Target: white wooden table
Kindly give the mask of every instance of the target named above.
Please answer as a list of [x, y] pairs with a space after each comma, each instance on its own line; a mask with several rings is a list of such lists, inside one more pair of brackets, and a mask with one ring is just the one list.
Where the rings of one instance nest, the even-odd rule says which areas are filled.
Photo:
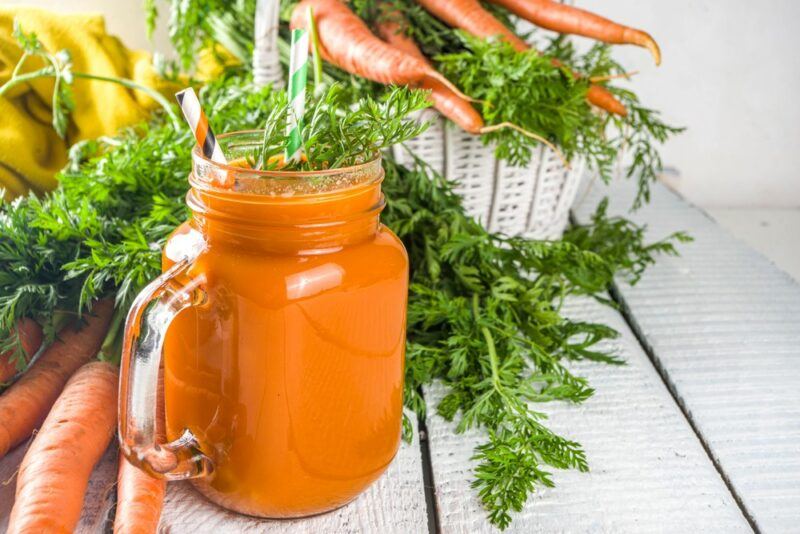
[[[553, 429], [577, 440], [586, 448], [591, 472], [555, 472], [556, 488], [539, 490], [509, 528], [509, 532], [800, 532], [800, 286], [764, 258], [733, 238], [705, 215], [659, 185], [650, 205], [632, 217], [650, 225], [654, 239], [681, 228], [695, 236], [695, 242], [681, 247], [681, 258], [662, 258], [634, 288], [619, 281], [611, 295], [621, 304], [622, 313], [587, 299], [569, 301], [569, 312], [578, 318], [605, 321], [623, 334], [612, 346], [628, 363], [622, 367], [586, 362], [575, 363], [576, 372], [589, 378], [597, 394], [583, 405], [547, 404], [536, 407], [550, 414]], [[225, 512], [201, 498], [187, 483], [170, 484], [160, 530], [180, 534], [260, 532], [313, 533], [460, 533], [493, 532], [470, 486], [473, 447], [482, 440], [479, 431], [456, 437], [452, 426], [432, 411], [411, 445], [404, 445], [388, 472], [353, 504], [326, 515], [295, 521], [262, 521]], [[115, 453], [111, 449], [94, 471], [79, 532], [107, 531], [114, 498]], [[611, 212], [624, 213], [631, 202], [632, 186], [623, 182], [610, 188], [594, 187], [573, 213], [578, 221], [585, 221], [603, 194], [612, 197]], [[23, 453], [20, 447], [0, 463], [0, 533], [4, 530], [13, 500], [14, 474]], [[434, 404], [443, 392], [436, 385], [425, 390], [428, 401]]]

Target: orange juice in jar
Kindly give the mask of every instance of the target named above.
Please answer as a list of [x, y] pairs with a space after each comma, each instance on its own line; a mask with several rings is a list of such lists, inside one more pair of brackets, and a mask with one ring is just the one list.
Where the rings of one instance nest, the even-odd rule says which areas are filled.
[[[164, 274], [140, 294], [129, 315], [124, 346], [120, 398], [120, 437], [123, 451], [137, 466], [166, 479], [192, 478], [197, 488], [214, 502], [238, 512], [267, 517], [297, 517], [328, 511], [350, 501], [385, 471], [398, 449], [401, 428], [408, 262], [402, 242], [378, 220], [384, 203], [380, 185], [383, 175], [379, 156], [350, 168], [308, 172], [260, 171], [209, 161], [195, 148], [187, 202], [193, 217], [174, 231], [163, 252]], [[261, 141], [261, 132], [239, 132], [218, 138], [227, 148], [229, 162], [254, 150]], [[156, 396], [162, 351], [166, 443], [160, 442], [156, 429]]]

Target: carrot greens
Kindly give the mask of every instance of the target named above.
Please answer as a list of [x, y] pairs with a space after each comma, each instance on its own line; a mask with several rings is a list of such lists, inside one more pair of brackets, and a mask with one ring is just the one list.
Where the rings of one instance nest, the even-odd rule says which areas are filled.
[[[51, 124], [60, 137], [65, 138], [69, 124], [69, 116], [75, 107], [72, 84], [75, 79], [82, 79], [115, 83], [127, 88], [142, 91], [157, 102], [171, 119], [178, 123], [178, 119], [169, 103], [158, 91], [129, 79], [96, 75], [73, 70], [71, 57], [68, 50], [61, 50], [52, 54], [44, 48], [35, 33], [26, 33], [15, 18], [13, 25], [13, 35], [21, 47], [23, 52], [10, 77], [0, 88], [0, 97], [15, 86], [39, 78], [54, 78], [54, 85], [51, 106], [53, 118]], [[32, 72], [23, 70], [28, 60], [35, 57], [44, 62], [45, 66]]]
[[352, 103], [353, 95], [340, 84], [330, 84], [320, 95], [307, 92], [307, 103], [303, 119], [302, 142], [305, 159], [286, 165], [281, 157], [287, 142], [286, 128], [291, 111], [285, 91], [271, 91], [263, 105], [270, 110], [264, 123], [264, 134], [262, 146], [250, 158], [251, 166], [263, 169], [280, 168], [284, 170], [317, 170], [325, 168], [339, 168], [356, 164], [375, 156], [378, 152], [419, 135], [428, 125], [408, 118], [413, 113], [429, 106], [425, 93], [402, 87], [393, 87], [376, 99], [364, 96]]
[[[493, 522], [503, 527], [536, 486], [550, 483], [549, 468], [587, 468], [579, 445], [546, 429], [541, 410], [533, 410], [528, 403], [555, 400], [583, 402], [593, 391], [585, 379], [572, 374], [563, 362], [578, 358], [617, 363], [616, 357], [597, 348], [597, 342], [617, 335], [604, 325], [573, 321], [562, 314], [559, 303], [566, 295], [602, 295], [615, 274], [639, 275], [657, 252], [673, 253], [677, 235], [648, 246], [642, 229], [623, 219], [611, 219], [600, 210], [591, 225], [570, 230], [563, 241], [533, 241], [490, 234], [475, 220], [467, 216], [451, 184], [420, 162], [406, 168], [387, 158], [384, 188], [388, 203], [383, 219], [404, 241], [410, 256], [412, 275], [409, 311], [405, 405], [422, 415], [427, 408], [421, 389], [435, 380], [443, 383], [448, 391], [436, 409], [448, 419], [458, 419], [460, 432], [475, 425], [489, 429], [488, 441], [476, 450], [476, 486]], [[112, 138], [81, 143], [72, 151], [70, 163], [59, 176], [60, 188], [41, 199], [30, 197], [1, 205], [0, 219], [0, 331], [7, 333], [18, 317], [32, 316], [46, 322], [62, 310], [77, 313], [98, 297], [114, 294], [123, 313], [139, 290], [160, 272], [160, 249], [171, 230], [188, 216], [183, 200], [193, 141], [190, 131], [161, 117]], [[199, 94], [219, 132], [247, 129], [267, 121], [270, 110], [262, 104], [275, 97], [272, 88], [256, 89], [246, 77], [229, 75], [205, 87]], [[511, 469], [509, 462], [519, 463], [525, 469]]]
[[[560, 307], [566, 297], [586, 294], [602, 300], [615, 275], [635, 281], [659, 253], [675, 254], [675, 244], [689, 238], [680, 233], [647, 244], [644, 229], [623, 218], [609, 217], [602, 204], [589, 225], [571, 227], [561, 241], [538, 241], [492, 234], [466, 213], [453, 185], [418, 159], [404, 167], [387, 155], [384, 160], [386, 208], [381, 219], [404, 240], [411, 264], [405, 392], [405, 406], [422, 417], [429, 408], [457, 423], [458, 433], [477, 426], [487, 431], [486, 441], [475, 449], [474, 485], [492, 523], [504, 529], [537, 487], [552, 485], [552, 469], [588, 470], [590, 461], [578, 443], [547, 428], [545, 401], [585, 402], [594, 392], [586, 379], [571, 372], [568, 361], [585, 359], [612, 364], [622, 363], [598, 344], [618, 334], [606, 325], [573, 320]], [[188, 216], [184, 202], [194, 140], [189, 129], [169, 119], [167, 110], [148, 122], [114, 136], [80, 143], [72, 148], [69, 163], [59, 176], [60, 188], [41, 198], [32, 196], [0, 205], [0, 339], [5, 339], [19, 317], [35, 317], [52, 331], [58, 314], [83, 312], [97, 298], [114, 295], [118, 310], [111, 324], [118, 324], [136, 294], [161, 271], [161, 248], [170, 232]], [[588, 85], [534, 53], [517, 54], [501, 43], [474, 41], [448, 29], [406, 0], [400, 0], [423, 48], [458, 85], [483, 101], [481, 110], [489, 125], [510, 120], [558, 143], [570, 155], [587, 157], [604, 176], [622, 143], [634, 146], [634, 171], [649, 184], [661, 164], [653, 144], [676, 132], [636, 102], [634, 94], [615, 90], [631, 111], [627, 120], [598, 116], [584, 100]], [[425, 106], [423, 92], [377, 86], [325, 65], [326, 89], [315, 95], [306, 110], [304, 140], [307, 159], [294, 168], [310, 169], [348, 165], [419, 133], [423, 126], [402, 117]], [[253, 86], [250, 76], [234, 69], [202, 88], [200, 98], [217, 133], [265, 127], [264, 143], [250, 158], [251, 165], [268, 168], [283, 149], [288, 108], [284, 92]], [[190, 63], [200, 45], [222, 41], [245, 62], [250, 60], [254, 0], [173, 0], [171, 34], [184, 65]], [[594, 75], [618, 71], [601, 48], [579, 57], [561, 41], [552, 42], [550, 53]], [[487, 135], [502, 157], [524, 164], [534, 144], [510, 130]], [[443, 399], [434, 407], [427, 404], [423, 389], [436, 382], [444, 388]], [[104, 344], [107, 359], [118, 356], [115, 328]], [[371, 1], [358, 0], [359, 13], [368, 13]], [[618, 138], [605, 138], [608, 126], [618, 126]], [[56, 67], [42, 75], [55, 76], [69, 71]], [[151, 22], [156, 0], [147, 0]], [[31, 44], [30, 53], [42, 52]]]
[[[637, 181], [639, 190], [634, 202], [635, 209], [649, 198], [649, 188], [663, 169], [658, 146], [683, 130], [663, 122], [657, 112], [642, 105], [633, 92], [610, 85], [605, 86], [629, 109], [626, 117], [599, 114], [584, 101], [588, 87], [587, 79], [577, 80], [567, 73], [569, 68], [589, 78], [624, 75], [625, 69], [612, 59], [609, 45], [599, 44], [580, 54], [567, 38], [542, 39], [542, 57], [536, 58], [536, 52], [517, 52], [504, 42], [477, 40], [451, 28], [425, 10], [415, 0], [392, 0], [391, 4], [408, 22], [407, 31], [437, 68], [470, 96], [485, 101], [477, 106], [488, 126], [510, 122], [547, 139], [569, 156], [585, 158], [590, 168], [606, 181], [612, 178], [618, 157], [627, 163], [626, 176]], [[231, 4], [213, 0], [171, 0], [170, 34], [181, 58], [189, 65], [199, 49], [213, 42], [221, 42], [246, 65], [252, 58], [254, 0], [238, 0]], [[540, 142], [511, 129], [501, 129], [482, 135], [483, 141], [494, 144], [498, 156], [519, 164], [527, 163]], [[348, 74], [326, 63], [324, 67], [325, 77], [338, 81], [353, 95], [380, 94], [388, 89], [380, 85]], [[391, 16], [384, 0], [349, 0], [353, 10], [370, 25]], [[505, 25], [513, 29], [516, 20], [506, 9], [490, 4], [482, 5]], [[281, 0], [283, 23], [287, 22], [297, 0]], [[559, 59], [565, 67], [557, 68], [550, 64], [551, 59]], [[282, 25], [283, 39], [289, 38]]]

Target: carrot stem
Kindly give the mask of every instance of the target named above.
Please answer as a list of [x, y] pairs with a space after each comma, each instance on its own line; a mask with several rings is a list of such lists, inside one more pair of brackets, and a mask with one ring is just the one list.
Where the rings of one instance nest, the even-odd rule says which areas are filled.
[[601, 76], [590, 77], [589, 80], [592, 83], [600, 83], [616, 79], [629, 79], [634, 76], [641, 72], [637, 70], [616, 74]]
[[36, 354], [42, 344], [43, 336], [43, 331], [40, 325], [34, 320], [27, 318], [17, 320], [16, 325], [10, 334], [11, 339], [15, 341], [14, 345], [7, 351], [0, 355], [0, 387], [14, 378], [22, 366], [27, 366], [30, 361]]
[[503, 122], [493, 125], [483, 127], [480, 131], [481, 134], [486, 134], [505, 128], [510, 128], [528, 137], [536, 140], [542, 143], [555, 152], [560, 159], [565, 168], [570, 169], [570, 164], [562, 152], [552, 143], [542, 136], [526, 130], [517, 125], [510, 122]]
[[120, 308], [115, 310], [108, 332], [101, 346], [99, 353], [100, 359], [118, 364], [120, 353], [115, 354], [115, 350], [120, 344], [121, 333], [120, 331], [126, 317], [127, 310]]
[[316, 22], [313, 13], [313, 7], [309, 4], [307, 15], [309, 23], [309, 30], [312, 47], [312, 55], [314, 75], [314, 88], [316, 94], [323, 88], [322, 60], [320, 53], [320, 45]]

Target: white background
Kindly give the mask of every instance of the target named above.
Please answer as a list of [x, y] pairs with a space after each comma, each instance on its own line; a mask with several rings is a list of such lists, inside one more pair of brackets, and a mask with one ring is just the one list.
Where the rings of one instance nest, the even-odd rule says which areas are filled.
[[[678, 175], [669, 177], [683, 195], [704, 207], [800, 207], [800, 29], [800, 0], [755, 0], [577, 0], [578, 5], [616, 20], [648, 30], [661, 43], [664, 59], [661, 67], [655, 68], [645, 50], [632, 47], [618, 47], [618, 57], [632, 70], [642, 71], [632, 83], [645, 104], [660, 110], [669, 122], [688, 127], [687, 132], [667, 145], [662, 152], [666, 165], [677, 170]], [[145, 39], [140, 0], [72, 0], [68, 1], [4, 0], [8, 3], [36, 5], [70, 11], [100, 11], [106, 15], [110, 32], [118, 33], [129, 46], [153, 48]], [[156, 46], [163, 49], [167, 42], [163, 29], [156, 37]]]

